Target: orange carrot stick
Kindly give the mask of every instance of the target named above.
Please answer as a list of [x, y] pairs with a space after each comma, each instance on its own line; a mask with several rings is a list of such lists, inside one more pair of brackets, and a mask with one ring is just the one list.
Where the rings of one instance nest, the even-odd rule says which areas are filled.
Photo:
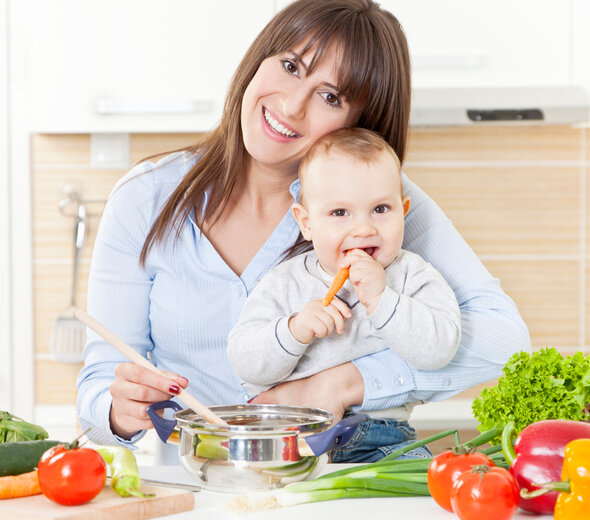
[[334, 297], [342, 287], [349, 275], [349, 267], [342, 267], [338, 269], [338, 270], [322, 302], [324, 306], [328, 306], [331, 302]]
[[15, 498], [40, 494], [41, 490], [38, 479], [37, 470], [14, 476], [8, 476], [0, 477], [0, 499]]

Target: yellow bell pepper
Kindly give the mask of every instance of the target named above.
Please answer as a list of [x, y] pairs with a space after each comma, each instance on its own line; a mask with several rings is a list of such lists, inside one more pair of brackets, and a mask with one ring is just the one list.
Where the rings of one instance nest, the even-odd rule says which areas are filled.
[[564, 461], [562, 472], [562, 481], [569, 482], [569, 491], [563, 492], [558, 496], [554, 511], [554, 520], [573, 520], [590, 519], [590, 439], [576, 439], [566, 445]]

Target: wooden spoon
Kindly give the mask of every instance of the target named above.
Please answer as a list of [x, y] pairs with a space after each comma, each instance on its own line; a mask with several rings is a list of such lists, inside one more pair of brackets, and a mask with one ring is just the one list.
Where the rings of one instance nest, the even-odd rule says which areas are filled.
[[[78, 319], [99, 335], [118, 350], [131, 361], [155, 373], [167, 378], [174, 384], [176, 384], [170, 377], [160, 370], [122, 340], [82, 309], [78, 309], [74, 312], [77, 319]], [[178, 397], [184, 402], [194, 411], [209, 423], [227, 426], [227, 423], [211, 410], [199, 401], [185, 390], [181, 388]]]

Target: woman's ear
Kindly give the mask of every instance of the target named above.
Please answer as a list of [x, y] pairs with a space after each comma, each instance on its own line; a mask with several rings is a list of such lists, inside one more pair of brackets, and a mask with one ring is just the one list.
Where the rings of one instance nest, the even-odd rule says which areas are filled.
[[404, 211], [404, 216], [406, 216], [410, 208], [411, 202], [411, 200], [409, 196], [404, 196], [402, 199], [402, 203]]
[[310, 228], [309, 217], [308, 212], [304, 206], [298, 203], [294, 203], [292, 209], [293, 215], [297, 223], [304, 238], [309, 241], [312, 240], [311, 227]]

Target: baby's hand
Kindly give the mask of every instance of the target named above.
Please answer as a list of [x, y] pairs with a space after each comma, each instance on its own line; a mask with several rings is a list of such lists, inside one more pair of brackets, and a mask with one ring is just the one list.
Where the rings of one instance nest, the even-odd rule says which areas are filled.
[[347, 253], [341, 266], [343, 267], [350, 266], [349, 278], [355, 289], [360, 302], [366, 307], [368, 315], [376, 309], [380, 299], [385, 289], [386, 283], [386, 277], [384, 268], [379, 263], [363, 250], [359, 249], [353, 249]]
[[309, 344], [315, 338], [321, 338], [330, 335], [334, 329], [340, 335], [344, 329], [344, 318], [351, 318], [351, 312], [347, 305], [341, 300], [334, 298], [328, 306], [324, 306], [321, 299], [311, 301], [298, 313], [290, 318], [288, 324], [289, 330], [297, 341], [303, 344]]

